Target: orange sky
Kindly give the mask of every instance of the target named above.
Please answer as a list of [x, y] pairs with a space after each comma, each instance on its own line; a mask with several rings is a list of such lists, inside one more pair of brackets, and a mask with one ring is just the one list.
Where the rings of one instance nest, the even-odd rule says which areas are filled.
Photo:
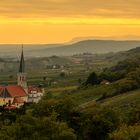
[[92, 0], [4, 0], [0, 2], [0, 43], [55, 43], [66, 42], [76, 37], [111, 37], [123, 38], [127, 39], [128, 38], [133, 37], [133, 39], [140, 38], [140, 10], [139, 8], [140, 4], [140, 0], [99, 0], [96, 2]]

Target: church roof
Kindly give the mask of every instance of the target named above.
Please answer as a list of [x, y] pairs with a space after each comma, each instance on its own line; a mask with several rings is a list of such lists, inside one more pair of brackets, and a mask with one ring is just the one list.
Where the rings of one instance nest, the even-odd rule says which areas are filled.
[[22, 97], [27, 96], [26, 93], [22, 87], [17, 85], [8, 85], [10, 86], [6, 86], [0, 87], [0, 97], [6, 98], [10, 97], [14, 97], [12, 98], [17, 97]]
[[20, 73], [25, 72], [25, 64], [24, 57], [23, 48], [22, 46], [22, 50], [20, 62], [19, 72], [22, 72]]

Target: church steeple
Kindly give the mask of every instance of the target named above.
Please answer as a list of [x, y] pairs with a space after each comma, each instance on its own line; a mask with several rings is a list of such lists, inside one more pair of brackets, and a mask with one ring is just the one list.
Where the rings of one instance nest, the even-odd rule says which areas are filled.
[[23, 48], [23, 44], [22, 47], [22, 51], [21, 55], [20, 64], [19, 71], [20, 73], [25, 72], [25, 66], [24, 57]]
[[19, 69], [19, 73], [17, 75], [17, 84], [23, 88], [26, 92], [27, 94], [28, 90], [27, 83], [25, 70], [25, 66], [24, 55], [23, 50], [23, 46], [22, 44], [22, 49], [20, 61]]

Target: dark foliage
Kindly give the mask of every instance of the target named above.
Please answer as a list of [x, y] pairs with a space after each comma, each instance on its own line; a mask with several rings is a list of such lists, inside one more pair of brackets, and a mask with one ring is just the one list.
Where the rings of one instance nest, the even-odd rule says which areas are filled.
[[92, 72], [87, 79], [85, 83], [86, 87], [88, 85], [96, 85], [100, 84], [100, 81], [98, 77], [95, 72]]

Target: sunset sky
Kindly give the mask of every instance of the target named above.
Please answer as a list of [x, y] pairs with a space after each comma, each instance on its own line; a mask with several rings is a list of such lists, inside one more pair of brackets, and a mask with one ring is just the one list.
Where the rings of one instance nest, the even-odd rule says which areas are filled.
[[121, 39], [128, 39], [130, 38], [135, 39], [140, 38], [140, 0], [0, 0], [0, 43], [33, 43], [60, 43], [69, 41], [74, 38], [81, 37], [99, 37], [104, 38], [108, 37], [113, 38], [115, 37]]

